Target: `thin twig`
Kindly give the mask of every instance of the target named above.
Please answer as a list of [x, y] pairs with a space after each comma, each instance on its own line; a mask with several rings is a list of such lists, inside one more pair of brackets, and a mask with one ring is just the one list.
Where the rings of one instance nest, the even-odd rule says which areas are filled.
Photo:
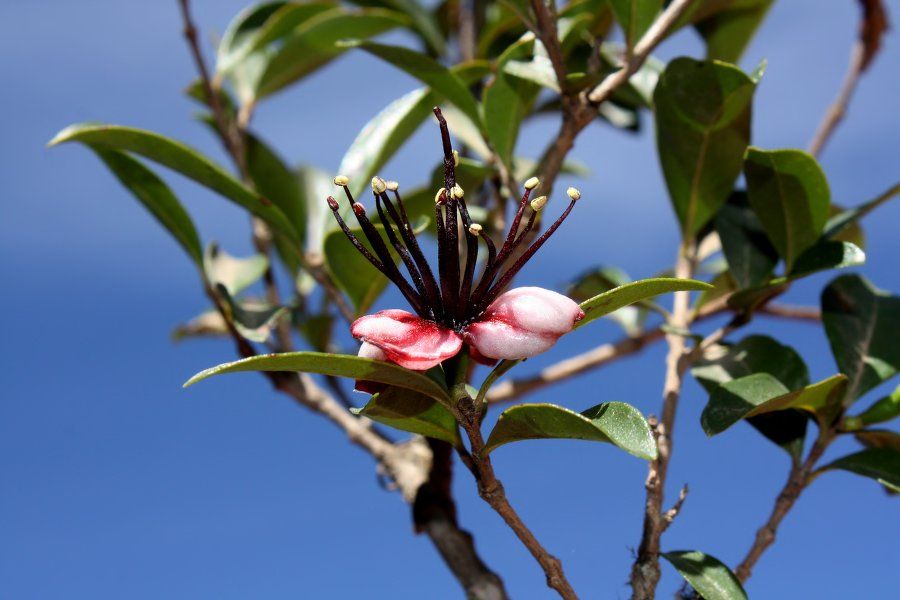
[[888, 28], [887, 14], [880, 0], [859, 0], [863, 13], [860, 23], [858, 37], [851, 50], [849, 66], [843, 82], [835, 99], [826, 112], [811, 142], [808, 150], [814, 157], [819, 155], [845, 115], [861, 76], [870, 66], [880, 47], [881, 37]]
[[680, 490], [678, 498], [673, 506], [663, 514], [663, 518], [664, 522], [663, 527], [663, 532], [669, 527], [680, 512], [687, 497], [689, 490], [688, 486], [686, 483]]
[[568, 87], [567, 82], [567, 71], [559, 39], [557, 27], [557, 18], [554, 8], [544, 0], [531, 0], [531, 6], [536, 16], [537, 34], [540, 40], [546, 49], [560, 89], [564, 95]]

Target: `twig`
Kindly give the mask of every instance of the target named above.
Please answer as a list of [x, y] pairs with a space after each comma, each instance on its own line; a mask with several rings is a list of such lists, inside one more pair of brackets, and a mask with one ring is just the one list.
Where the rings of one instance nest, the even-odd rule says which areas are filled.
[[867, 70], [879, 49], [881, 37], [888, 27], [886, 11], [879, 0], [860, 0], [863, 16], [860, 22], [859, 35], [851, 50], [849, 67], [837, 96], [826, 112], [809, 146], [809, 153], [815, 156], [819, 155], [843, 118], [862, 74]]
[[746, 582], [752, 574], [752, 570], [765, 551], [774, 543], [779, 525], [794, 505], [802, 492], [810, 482], [810, 474], [818, 461], [834, 437], [834, 432], [826, 431], [816, 442], [811, 449], [809, 455], [802, 465], [793, 464], [786, 483], [777, 497], [772, 512], [766, 522], [757, 532], [753, 543], [744, 558], [735, 570], [735, 574], [742, 582]]
[[[680, 396], [683, 376], [687, 366], [685, 358], [687, 338], [676, 334], [666, 334], [669, 350], [666, 360], [666, 371], [663, 395], [664, 399], [662, 413], [657, 429], [658, 458], [650, 462], [648, 476], [645, 484], [646, 492], [645, 512], [641, 540], [630, 578], [634, 600], [652, 600], [660, 577], [659, 560], [660, 540], [662, 533], [667, 525], [662, 511], [665, 484], [672, 448], [673, 431], [677, 407]], [[691, 324], [690, 301], [690, 292], [675, 292], [669, 326], [678, 329], [687, 329]], [[675, 266], [675, 277], [688, 279], [693, 276], [695, 265], [695, 245], [693, 241], [687, 240], [681, 244]]]
[[816, 307], [798, 306], [779, 304], [768, 304], [756, 310], [759, 313], [769, 316], [795, 320], [818, 322], [821, 321], [821, 313], [820, 309]]
[[550, 6], [543, 0], [531, 0], [531, 6], [536, 16], [537, 34], [547, 52], [561, 91], [565, 95], [568, 87], [567, 82], [567, 72], [557, 29], [557, 19], [554, 8]]
[[686, 499], [689, 491], [688, 485], [686, 483], [680, 490], [678, 498], [673, 506], [663, 514], [663, 518], [664, 522], [663, 527], [663, 531], [667, 530], [674, 520], [679, 514]]

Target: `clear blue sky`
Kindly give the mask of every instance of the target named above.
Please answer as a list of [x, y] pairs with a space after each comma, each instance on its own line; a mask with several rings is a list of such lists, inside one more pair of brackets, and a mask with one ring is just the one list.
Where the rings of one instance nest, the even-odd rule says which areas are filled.
[[[183, 391], [180, 384], [193, 372], [233, 357], [231, 345], [217, 341], [170, 343], [168, 331], [206, 306], [189, 262], [87, 150], [73, 146], [47, 151], [43, 145], [59, 128], [76, 121], [97, 120], [155, 129], [225, 158], [207, 132], [189, 117], [195, 109], [179, 92], [193, 76], [173, 1], [46, 0], [1, 3], [0, 71], [3, 83], [3, 192], [0, 240], [4, 339], [0, 417], [0, 592], [4, 598], [256, 598], [459, 597], [458, 589], [425, 538], [413, 536], [407, 506], [377, 485], [370, 458], [347, 444], [333, 427], [272, 393], [260, 376], [234, 375]], [[604, 444], [535, 441], [502, 448], [494, 461], [512, 500], [546, 545], [564, 561], [576, 589], [587, 598], [626, 598], [626, 574], [639, 533], [645, 464]], [[763, 559], [747, 589], [753, 598], [881, 598], [898, 586], [898, 505], [869, 480], [838, 472], [816, 480], [783, 525], [777, 544]], [[616, 264], [636, 277], [649, 276], [672, 261], [677, 235], [648, 130], [635, 138], [598, 126], [584, 132], [573, 155], [592, 168], [577, 215], [523, 275], [522, 282], [558, 288], [589, 264]], [[666, 549], [701, 549], [733, 564], [742, 556], [786, 477], [786, 455], [743, 425], [709, 441], [697, 422], [706, 396], [690, 381], [680, 410], [669, 496], [685, 481], [692, 489], [682, 515], [663, 540]], [[767, 56], [770, 64], [755, 101], [754, 143], [767, 148], [804, 147], [842, 79], [858, 16], [855, 1], [780, 0], [745, 57], [745, 69]], [[360, 127], [394, 97], [416, 86], [409, 78], [358, 54], [262, 105], [257, 127], [287, 158], [333, 170]], [[900, 147], [898, 38], [888, 36], [882, 54], [862, 81], [846, 122], [822, 156], [836, 202], [851, 205], [868, 199], [898, 179]], [[462, 522], [515, 598], [551, 598], [533, 561], [495, 515], [477, 498], [470, 478], [460, 470], [455, 486]], [[659, 410], [663, 355], [660, 347], [535, 397], [580, 409], [611, 399], [629, 401], [646, 413]], [[245, 218], [218, 197], [173, 176], [172, 183], [193, 214], [205, 239], [217, 239], [233, 253], [249, 252]], [[860, 270], [882, 287], [900, 292], [897, 202], [866, 221], [871, 260]], [[816, 378], [835, 370], [820, 327], [762, 320], [750, 330], [776, 334], [800, 349]], [[435, 132], [426, 129], [385, 170], [385, 175], [417, 183], [438, 159]], [[548, 354], [520, 368], [523, 372], [616, 337], [614, 325], [580, 330]], [[197, 0], [196, 13], [205, 34], [221, 31], [242, 0]], [[544, 119], [523, 135], [522, 153], [537, 154], [556, 125]], [[659, 52], [665, 58], [701, 50], [692, 33], [684, 32]], [[826, 276], [792, 290], [788, 300], [813, 304]], [[673, 593], [681, 580], [667, 568], [660, 597]], [[830, 455], [844, 454], [854, 446], [841, 443]]]

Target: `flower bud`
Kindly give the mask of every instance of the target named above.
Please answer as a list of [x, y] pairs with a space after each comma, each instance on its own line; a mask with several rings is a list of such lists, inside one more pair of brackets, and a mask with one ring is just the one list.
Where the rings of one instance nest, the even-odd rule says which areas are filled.
[[567, 194], [572, 200], [576, 201], [581, 198], [581, 192], [577, 188], [573, 187], [569, 187], [567, 190]]
[[536, 212], [540, 211], [546, 204], [548, 200], [548, 196], [543, 195], [533, 199], [530, 203], [532, 209]]
[[343, 187], [349, 185], [349, 178], [344, 175], [338, 175], [333, 178], [333, 183], [337, 186]]
[[386, 188], [391, 191], [397, 191], [399, 187], [399, 183], [396, 181], [387, 181], [386, 183], [385, 181]]
[[469, 233], [474, 236], [479, 236], [483, 229], [481, 225], [477, 223], [472, 223], [468, 228]]
[[385, 181], [379, 177], [377, 176], [372, 178], [371, 183], [372, 190], [377, 194], [383, 193], [387, 188]]
[[535, 177], [531, 177], [524, 183], [524, 187], [529, 190], [536, 188], [540, 182], [539, 178]]

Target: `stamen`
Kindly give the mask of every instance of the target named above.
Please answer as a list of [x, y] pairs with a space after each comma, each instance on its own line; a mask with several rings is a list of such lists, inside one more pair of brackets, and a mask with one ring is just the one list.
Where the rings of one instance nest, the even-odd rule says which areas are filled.
[[538, 212], [545, 206], [548, 200], [548, 197], [544, 195], [531, 200], [530, 205], [533, 211]]
[[524, 183], [524, 187], [529, 190], [536, 188], [540, 182], [539, 178], [535, 177], [531, 177]]
[[376, 175], [371, 181], [371, 185], [372, 189], [375, 194], [381, 194], [387, 189], [385, 181]]
[[386, 189], [395, 192], [397, 191], [399, 187], [399, 182], [390, 180], [386, 182], [385, 181]]
[[[472, 224], [467, 226], [467, 230], [470, 235], [466, 236], [466, 260], [464, 273], [459, 296], [460, 300], [461, 312], [465, 312], [469, 307], [469, 297], [474, 275], [477, 259], [477, 237], [481, 229], [481, 225], [477, 224]], [[460, 319], [463, 320], [465, 315], [460, 315]]]
[[567, 195], [574, 201], [578, 201], [581, 197], [581, 193], [578, 189], [570, 186], [567, 190]]
[[[391, 244], [401, 258], [414, 284], [419, 295], [424, 298], [427, 294], [420, 274], [413, 261], [407, 248], [400, 241], [395, 234], [393, 225], [386, 215], [382, 207], [382, 197], [375, 194], [376, 208], [389, 240]], [[434, 319], [433, 311], [429, 308], [430, 318]], [[389, 202], [386, 195], [384, 195], [384, 200]]]
[[343, 187], [348, 185], [350, 180], [347, 176], [343, 175], [338, 175], [334, 177], [333, 181], [335, 185]]
[[346, 236], [352, 244], [372, 265], [386, 276], [388, 276], [382, 263], [375, 257], [368, 250], [351, 231], [341, 216], [339, 210], [339, 204], [333, 197], [329, 196], [327, 202], [334, 215], [335, 219]]
[[477, 309], [480, 310], [489, 305], [506, 286], [518, 272], [557, 229], [568, 216], [577, 201], [576, 199], [572, 199], [566, 209], [560, 216], [518, 259], [502, 276], [486, 296]]
[[404, 278], [395, 264], [386, 245], [377, 230], [367, 217], [364, 206], [359, 203], [353, 203], [353, 210], [362, 229], [367, 239], [385, 267], [385, 272], [389, 279], [395, 283], [409, 303], [420, 316], [427, 317], [427, 313], [422, 303], [422, 299]]

